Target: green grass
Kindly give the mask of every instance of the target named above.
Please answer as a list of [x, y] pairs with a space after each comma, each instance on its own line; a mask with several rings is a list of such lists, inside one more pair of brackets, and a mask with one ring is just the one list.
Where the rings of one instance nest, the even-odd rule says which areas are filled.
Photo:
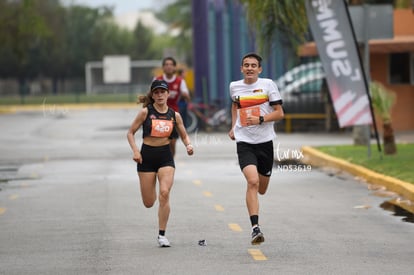
[[371, 157], [368, 157], [368, 148], [365, 146], [346, 145], [342, 146], [323, 146], [316, 148], [319, 150], [332, 156], [340, 158], [354, 164], [360, 165], [373, 171], [393, 177], [414, 184], [414, 144], [397, 144], [397, 155], [386, 155], [382, 153], [382, 159], [380, 153], [378, 152], [377, 145], [371, 144]]
[[97, 95], [75, 94], [67, 94], [63, 95], [53, 95], [31, 96], [20, 97], [18, 96], [0, 96], [0, 105], [22, 105], [20, 104], [28, 105], [45, 104], [54, 104], [77, 103], [122, 103], [135, 102], [137, 98], [137, 94], [101, 94]]

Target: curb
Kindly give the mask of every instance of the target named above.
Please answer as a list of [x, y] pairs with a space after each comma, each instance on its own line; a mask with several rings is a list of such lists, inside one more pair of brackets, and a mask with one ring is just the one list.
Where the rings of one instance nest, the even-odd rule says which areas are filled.
[[358, 165], [355, 165], [341, 159], [333, 157], [318, 150], [314, 148], [307, 146], [303, 146], [302, 150], [305, 157], [303, 160], [304, 163], [313, 165], [318, 166], [327, 166], [337, 168], [364, 179], [369, 183], [381, 185], [385, 187], [389, 190], [394, 192], [402, 196], [411, 201], [414, 201], [414, 185], [410, 183], [379, 173], [373, 171]]

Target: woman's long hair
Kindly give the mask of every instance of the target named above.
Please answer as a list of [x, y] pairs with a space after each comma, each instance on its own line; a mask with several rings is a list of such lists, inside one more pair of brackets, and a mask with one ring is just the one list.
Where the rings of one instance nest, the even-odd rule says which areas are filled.
[[152, 97], [152, 93], [151, 91], [146, 94], [148, 95], [142, 95], [138, 97], [138, 101], [137, 104], [143, 103], [143, 107], [147, 107], [149, 104], [153, 104], [154, 103], [154, 99]]

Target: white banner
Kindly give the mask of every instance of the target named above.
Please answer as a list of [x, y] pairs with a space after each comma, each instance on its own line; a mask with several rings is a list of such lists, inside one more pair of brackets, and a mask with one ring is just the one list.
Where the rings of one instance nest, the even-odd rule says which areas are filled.
[[307, 15], [312, 33], [314, 37], [321, 61], [323, 65], [330, 93], [338, 120], [340, 127], [372, 124], [373, 121], [371, 112], [369, 96], [356, 44], [354, 37], [347, 7], [343, 0], [305, 0]]

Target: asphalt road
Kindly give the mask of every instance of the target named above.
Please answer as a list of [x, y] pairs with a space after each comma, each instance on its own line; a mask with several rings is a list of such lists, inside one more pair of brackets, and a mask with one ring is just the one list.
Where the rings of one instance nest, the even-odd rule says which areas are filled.
[[[191, 133], [196, 155], [187, 157], [183, 145], [178, 143], [175, 181], [171, 195], [171, 213], [167, 235], [172, 244], [172, 248], [159, 248], [156, 243], [157, 229], [157, 207], [147, 209], [142, 205], [135, 165], [126, 137], [126, 131], [136, 114], [135, 109], [105, 110], [73, 110], [52, 106], [36, 112], [24, 112], [0, 115], [0, 274], [414, 274], [414, 224], [405, 222], [379, 206], [390, 197], [378, 196], [368, 185], [340, 172], [309, 167], [275, 167], [268, 193], [260, 198], [261, 209], [260, 221], [266, 240], [261, 246], [250, 246], [250, 227], [244, 198], [245, 184], [237, 163], [234, 142], [228, 139], [225, 133]], [[338, 144], [352, 142], [344, 135], [280, 134], [275, 143], [275, 157], [301, 157], [300, 147], [320, 142]], [[207, 246], [198, 246], [198, 240], [206, 240]]]

